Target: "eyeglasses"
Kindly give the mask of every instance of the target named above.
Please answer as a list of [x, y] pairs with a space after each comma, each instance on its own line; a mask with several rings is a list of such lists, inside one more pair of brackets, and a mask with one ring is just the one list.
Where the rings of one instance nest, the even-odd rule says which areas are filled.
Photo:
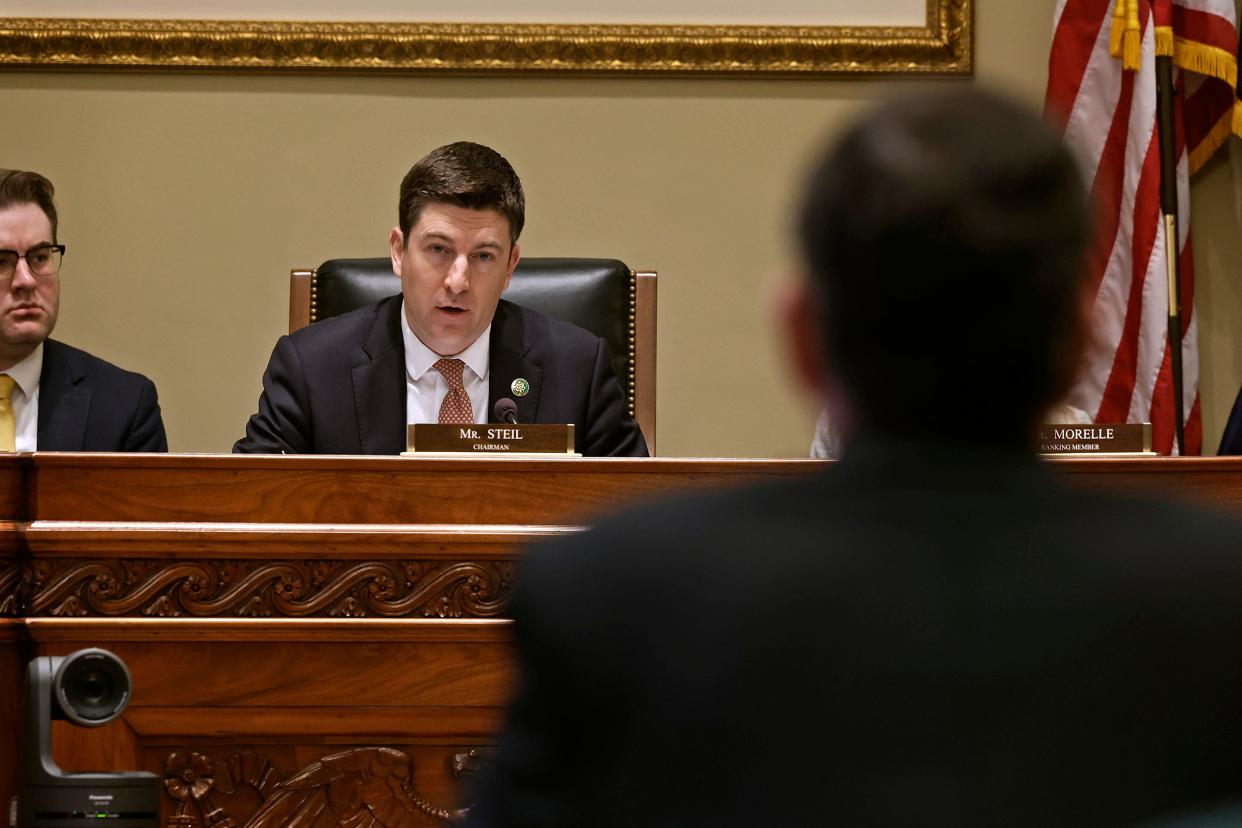
[[42, 245], [31, 248], [24, 254], [19, 254], [12, 250], [0, 250], [0, 280], [8, 280], [14, 276], [18, 261], [24, 258], [31, 273], [37, 277], [45, 277], [53, 275], [59, 272], [62, 257], [66, 250], [65, 244], [57, 245]]

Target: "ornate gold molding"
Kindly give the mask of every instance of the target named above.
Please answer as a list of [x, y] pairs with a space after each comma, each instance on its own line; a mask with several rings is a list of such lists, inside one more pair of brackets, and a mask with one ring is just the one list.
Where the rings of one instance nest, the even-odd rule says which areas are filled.
[[504, 74], [637, 74], [735, 76], [805, 76], [888, 73], [923, 74], [970, 74], [973, 54], [973, 0], [927, 0], [926, 24], [921, 27], [814, 27], [764, 26], [344, 23], [288, 21], [215, 21], [112, 19], [0, 18], [0, 69], [90, 69]]

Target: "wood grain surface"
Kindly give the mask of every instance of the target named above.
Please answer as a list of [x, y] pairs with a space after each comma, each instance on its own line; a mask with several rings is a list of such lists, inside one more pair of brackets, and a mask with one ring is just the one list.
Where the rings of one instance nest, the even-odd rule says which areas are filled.
[[0, 618], [0, 806], [6, 815], [10, 798], [17, 793], [20, 751], [23, 737], [25, 702], [25, 665], [34, 654], [29, 642], [29, 635], [23, 623], [17, 619]]
[[[24, 529], [25, 544], [34, 556], [42, 558], [88, 557], [101, 558], [157, 556], [164, 560], [209, 557], [236, 559], [270, 559], [294, 556], [300, 559], [360, 558], [399, 559], [512, 559], [523, 546], [582, 532], [583, 526], [469, 524], [350, 524], [104, 521], [34, 521]], [[4, 539], [4, 527], [0, 525], [0, 544]]]
[[262, 523], [579, 525], [622, 505], [672, 490], [730, 485], [814, 471], [823, 464], [808, 460], [569, 459], [338, 457], [35, 454], [31, 476], [32, 518], [41, 521], [256, 522]]
[[[449, 459], [34, 454], [0, 457], [0, 739], [18, 743], [26, 662], [36, 653], [65, 654], [87, 646], [106, 646], [127, 661], [135, 682], [132, 703], [120, 721], [91, 730], [56, 724], [53, 755], [68, 770], [144, 769], [165, 778], [164, 825], [204, 824], [212, 814], [252, 828], [280, 825], [284, 780], [352, 777], [359, 786], [376, 767], [407, 780], [410, 799], [400, 805], [410, 825], [434, 825], [468, 798], [468, 785], [501, 721], [515, 672], [505, 608], [524, 546], [580, 532], [606, 511], [684, 490], [729, 486], [815, 473], [830, 464], [806, 460], [655, 459], [635, 460], [469, 458]], [[1242, 460], [1227, 458], [1076, 458], [1051, 462], [1070, 485], [1184, 499], [1242, 513]], [[16, 752], [0, 750], [0, 803], [17, 788]], [[313, 784], [297, 796], [323, 795]]]

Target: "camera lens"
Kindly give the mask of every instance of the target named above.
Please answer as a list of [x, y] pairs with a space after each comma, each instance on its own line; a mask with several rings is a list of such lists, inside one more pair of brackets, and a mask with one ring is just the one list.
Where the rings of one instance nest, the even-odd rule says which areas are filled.
[[111, 694], [113, 683], [110, 676], [101, 671], [93, 670], [75, 677], [75, 689], [84, 704], [91, 707], [97, 707]]
[[66, 718], [80, 725], [100, 725], [112, 720], [123, 711], [128, 701], [131, 687], [130, 674], [122, 661], [106, 650], [92, 648], [75, 652], [65, 658], [58, 667], [53, 683], [57, 700]]

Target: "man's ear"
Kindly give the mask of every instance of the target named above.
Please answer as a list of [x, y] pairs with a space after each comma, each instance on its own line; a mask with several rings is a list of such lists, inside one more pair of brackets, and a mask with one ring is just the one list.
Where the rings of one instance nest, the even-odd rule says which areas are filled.
[[775, 308], [776, 322], [785, 358], [799, 386], [822, 403], [827, 395], [828, 361], [820, 318], [819, 299], [805, 277], [788, 278], [777, 290]]
[[502, 291], [508, 288], [512, 275], [520, 259], [520, 246], [515, 242], [512, 246], [504, 287], [503, 286]]
[[399, 227], [393, 227], [390, 233], [390, 251], [393, 271], [399, 278], [402, 274], [401, 263], [404, 253], [405, 246], [404, 241], [404, 237]]

